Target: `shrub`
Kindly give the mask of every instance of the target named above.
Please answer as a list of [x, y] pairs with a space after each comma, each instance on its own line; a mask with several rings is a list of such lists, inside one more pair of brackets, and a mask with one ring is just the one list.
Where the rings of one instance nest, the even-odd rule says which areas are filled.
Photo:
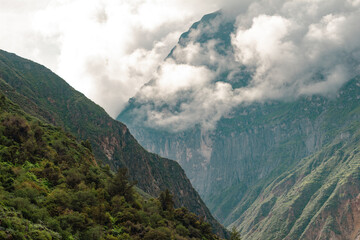
[[86, 231], [85, 232], [81, 237], [82, 239], [91, 240], [97, 240], [102, 239], [103, 233], [103, 227], [98, 225], [92, 227]]
[[144, 235], [144, 240], [167, 240], [171, 239], [171, 233], [169, 229], [162, 227], [156, 229], [152, 229]]
[[74, 188], [84, 179], [85, 179], [84, 175], [81, 173], [76, 169], [70, 169], [70, 170], [66, 172], [66, 182], [69, 187]]
[[134, 200], [134, 195], [133, 186], [137, 183], [130, 183], [128, 180], [127, 169], [125, 168], [120, 168], [113, 179], [112, 180], [109, 186], [108, 193], [109, 191], [110, 196], [121, 195], [119, 196], [124, 196], [127, 201], [129, 202], [133, 202]]
[[29, 233], [30, 237], [34, 240], [52, 240], [52, 238], [51, 234], [46, 231], [42, 230], [34, 230]]
[[189, 235], [189, 230], [186, 228], [181, 224], [180, 224], [176, 226], [176, 232], [180, 235], [185, 237]]
[[4, 127], [3, 134], [10, 139], [12, 139], [17, 142], [20, 143], [25, 141], [29, 136], [30, 131], [30, 127], [27, 123], [25, 119], [19, 116], [15, 115], [11, 115], [7, 117], [3, 120], [2, 124]]
[[163, 211], [173, 211], [174, 207], [173, 195], [172, 195], [168, 189], [167, 189], [163, 192], [161, 192], [159, 199]]

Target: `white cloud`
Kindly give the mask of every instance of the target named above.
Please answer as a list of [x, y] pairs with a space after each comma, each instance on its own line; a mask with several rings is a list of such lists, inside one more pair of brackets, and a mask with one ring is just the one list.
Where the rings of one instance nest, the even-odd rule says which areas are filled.
[[[351, 8], [341, 1], [332, 1], [328, 4], [334, 8], [319, 9], [324, 5], [323, 1], [314, 2], [300, 1], [281, 2], [282, 5], [276, 7], [282, 10], [273, 12], [272, 15], [260, 15], [249, 12], [252, 17], [252, 24], [244, 28], [241, 23], [244, 16], [240, 17], [238, 21], [240, 25], [233, 37], [236, 58], [239, 63], [254, 69], [253, 77], [249, 85], [249, 90], [261, 92], [258, 96], [258, 100], [289, 98], [294, 98], [306, 94], [334, 94], [346, 81], [360, 73], [355, 65], [359, 65], [360, 61], [359, 56], [353, 53], [359, 52], [360, 43], [356, 41], [360, 27], [355, 22], [360, 21], [359, 8]], [[297, 9], [303, 9], [302, 14], [293, 15], [288, 13], [293, 13]], [[269, 1], [263, 1], [266, 7]]]
[[[240, 11], [236, 18], [235, 30], [231, 35], [231, 39], [233, 51], [228, 51], [226, 55], [220, 54], [217, 49], [218, 40], [198, 41], [205, 34], [212, 34], [222, 30], [221, 21], [226, 21], [224, 17], [216, 17], [209, 25], [201, 25], [189, 34], [191, 40], [186, 42], [185, 46], [177, 46], [172, 56], [178, 66], [189, 70], [183, 75], [171, 70], [176, 76], [155, 77], [152, 82], [142, 89], [137, 96], [137, 101], [143, 106], [135, 111], [146, 124], [154, 128], [164, 128], [170, 131], [180, 131], [199, 124], [206, 129], [214, 128], [220, 118], [230, 112], [232, 108], [241, 104], [248, 104], [272, 100], [293, 100], [304, 95], [322, 94], [326, 96], [335, 94], [340, 87], [347, 81], [360, 73], [360, 17], [360, 6], [356, 1], [326, 0], [311, 1], [307, 0], [272, 1], [266, 0], [250, 3], [246, 11]], [[165, 82], [171, 85], [171, 102], [169, 97], [159, 101], [158, 97], [168, 92], [160, 86]], [[207, 74], [195, 74], [201, 68], [206, 69]], [[183, 91], [180, 81], [188, 86], [187, 91]], [[231, 71], [228, 77], [224, 79], [224, 73]], [[176, 84], [171, 82], [176, 79]], [[237, 84], [242, 81], [242, 85]]]
[[29, 0], [25, 1], [15, 0], [0, 0], [0, 48], [10, 51], [43, 64], [61, 76], [73, 86], [104, 107], [113, 117], [117, 115], [129, 98], [133, 96], [140, 87], [149, 80], [156, 71], [160, 62], [165, 58], [177, 41], [181, 33], [187, 30], [193, 22], [201, 18], [203, 14], [217, 10], [220, 6], [218, 0], [205, 1], [199, 0], [131, 0], [126, 1], [110, 0], [96, 0], [92, 1], [80, 0]]
[[238, 61], [246, 65], [256, 65], [260, 61], [264, 61], [264, 64], [270, 64], [279, 58], [292, 53], [293, 51], [293, 45], [289, 42], [281, 42], [288, 34], [291, 23], [286, 19], [279, 16], [273, 16], [261, 15], [253, 19], [253, 26], [249, 29], [238, 29], [237, 33], [233, 37], [233, 43], [238, 50], [236, 57]]
[[[143, 105], [136, 113], [146, 118], [149, 125], [176, 130], [182, 130], [199, 124], [206, 128], [213, 128], [217, 121], [237, 105], [272, 99], [293, 99], [303, 95], [320, 94], [327, 95], [333, 93], [360, 70], [360, 4], [359, 0], [259, 0], [255, 1], [215, 0], [96, 0], [92, 1], [80, 0], [11, 0], [0, 0], [0, 47], [41, 63], [60, 75], [73, 86], [105, 108], [112, 116], [116, 116], [130, 98], [138, 92], [137, 98]], [[211, 24], [201, 26], [190, 33], [191, 40], [183, 46], [178, 45], [170, 59], [164, 60], [182, 33], [203, 15], [223, 7], [224, 14], [212, 20]], [[222, 22], [236, 18], [235, 29], [230, 37], [232, 49], [225, 49], [217, 39], [201, 42], [197, 41], [203, 33], [216, 34]], [[141, 88], [150, 79], [151, 83]]]

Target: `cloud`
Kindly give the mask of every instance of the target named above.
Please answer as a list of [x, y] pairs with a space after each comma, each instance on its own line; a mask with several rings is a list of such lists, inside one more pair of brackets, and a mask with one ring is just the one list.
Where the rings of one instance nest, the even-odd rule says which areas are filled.
[[[322, 0], [317, 3], [302, 1], [283, 2], [279, 7], [279, 12], [267, 12], [267, 15], [259, 14], [257, 9], [256, 14], [249, 12], [250, 16], [240, 16], [238, 20], [239, 27], [232, 37], [236, 59], [239, 63], [254, 69], [252, 79], [249, 85], [250, 90], [260, 91], [259, 100], [268, 99], [295, 98], [303, 95], [320, 94], [325, 95], [334, 93], [347, 81], [359, 73], [358, 68], [360, 60], [359, 55], [360, 44], [354, 39], [358, 39], [360, 27], [354, 23], [360, 20], [359, 9], [346, 2], [340, 1], [330, 1], [325, 12]], [[252, 24], [245, 27], [241, 24], [245, 18], [252, 18]], [[298, 9], [305, 11], [294, 15], [293, 14]], [[265, 7], [268, 2], [264, 1]]]
[[[205, 24], [201, 24], [195, 29], [177, 46], [172, 54], [172, 70], [180, 67], [188, 71], [171, 70], [171, 74], [154, 76], [153, 80], [138, 92], [135, 99], [141, 107], [134, 110], [133, 114], [149, 127], [165, 129], [171, 131], [182, 131], [198, 124], [205, 129], [213, 129], [220, 118], [226, 115], [236, 106], [272, 100], [294, 100], [302, 96], [318, 94], [326, 96], [334, 95], [344, 83], [360, 73], [360, 20], [360, 2], [354, 0], [306, 1], [302, 0], [276, 1], [264, 0], [244, 4], [247, 10], [241, 9], [236, 13], [233, 7], [231, 12], [234, 19], [234, 32], [225, 32], [223, 23], [232, 19], [221, 15]], [[219, 46], [228, 36], [232, 41], [224, 52]], [[160, 72], [169, 64], [166, 60], [160, 67]], [[172, 86], [164, 87], [165, 82]], [[182, 83], [187, 86], [185, 92]], [[199, 74], [200, 70], [207, 73]]]
[[[207, 129], [213, 128], [218, 120], [229, 113], [235, 106], [271, 100], [295, 99], [301, 96], [314, 94], [331, 95], [353, 76], [359, 74], [360, 48], [360, 0], [247, 0], [243, 1], [227, 0], [136, 0], [128, 1], [106, 0], [40, 0], [14, 1], [0, 0], [0, 47], [44, 64], [104, 108], [113, 118], [123, 109], [129, 99], [135, 95], [141, 107], [133, 111], [149, 126], [181, 131], [198, 124]], [[176, 46], [170, 58], [164, 60], [178, 40], [179, 36], [204, 15], [222, 8], [222, 13], [206, 24], [201, 24], [191, 31], [186, 41]]]
[[38, 10], [46, 7], [48, 3], [48, 0], [33, 0], [25, 1], [13, 0], [15, 1], [0, 0], [0, 47], [1, 49], [21, 54], [32, 59], [39, 60], [43, 63], [47, 63], [47, 65], [52, 67], [56, 65], [56, 59], [52, 56], [59, 54], [60, 49], [56, 46], [58, 45], [57, 39], [49, 36], [45, 37], [33, 30], [33, 21]]
[[192, 23], [208, 12], [217, 10], [220, 6], [220, 0], [130, 0], [126, 1], [110, 0], [96, 0], [92, 1], [80, 0], [27, 0], [26, 2], [17, 0], [10, 1], [0, 0], [0, 47], [5, 50], [10, 51], [45, 65], [62, 77], [74, 87], [105, 108], [107, 112], [114, 117], [119, 113], [130, 97], [134, 95], [142, 85], [151, 79], [159, 65], [177, 42], [180, 35], [189, 28]]

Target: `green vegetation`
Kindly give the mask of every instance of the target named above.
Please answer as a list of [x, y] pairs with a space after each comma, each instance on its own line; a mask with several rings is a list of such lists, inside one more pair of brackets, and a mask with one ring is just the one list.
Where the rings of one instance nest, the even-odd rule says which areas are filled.
[[235, 226], [233, 226], [230, 233], [231, 234], [230, 236], [230, 240], [241, 240], [241, 236], [239, 232], [237, 230]]
[[37, 240], [60, 239], [109, 239], [157, 239], [161, 240], [172, 239], [220, 239], [212, 233], [211, 225], [184, 208], [174, 209], [174, 204], [171, 193], [167, 190], [160, 195], [159, 199], [146, 199], [136, 192], [133, 187], [136, 182], [129, 182], [126, 169], [120, 169], [115, 175], [111, 172], [109, 167], [101, 167], [97, 165], [89, 145], [86, 141], [77, 141], [75, 137], [59, 128], [46, 124], [26, 114], [17, 106], [0, 94], [0, 239], [32, 239]]
[[[360, 77], [358, 76], [349, 81], [334, 95], [329, 96], [317, 95], [300, 97], [289, 101], [271, 101], [238, 106], [218, 122], [215, 130], [204, 137], [197, 126], [185, 132], [169, 134], [162, 130], [150, 129], [135, 121], [137, 110], [148, 103], [138, 102], [134, 98], [118, 118], [124, 121], [136, 135], [141, 136], [143, 145], [169, 156], [178, 156], [189, 176], [203, 192], [203, 197], [217, 219], [226, 226], [236, 226], [245, 239], [355, 239], [360, 229], [356, 219], [359, 219], [357, 204], [360, 191], [359, 173], [360, 159], [359, 151], [360, 135]], [[198, 157], [195, 153], [203, 151], [202, 144], [206, 138], [211, 139], [210, 143], [211, 153], [210, 162], [205, 161], [202, 156]], [[198, 170], [193, 170], [197, 164], [207, 168], [205, 175], [198, 176]], [[201, 188], [205, 185], [202, 179], [206, 179], [206, 188]]]
[[96, 161], [100, 164], [109, 165], [114, 172], [120, 167], [128, 169], [130, 181], [136, 181], [138, 187], [147, 194], [154, 196], [159, 196], [161, 192], [167, 189], [174, 194], [173, 199], [176, 207], [184, 206], [192, 212], [201, 216], [211, 223], [215, 231], [224, 237], [228, 235], [227, 230], [215, 220], [198, 194], [193, 188], [185, 173], [178, 163], [148, 152], [142, 147], [130, 133], [126, 126], [120, 122], [114, 120], [100, 107], [75, 90], [62, 79], [45, 67], [7, 52], [0, 50], [0, 92], [12, 101], [20, 106], [22, 110], [44, 122], [58, 126], [82, 140], [82, 146], [93, 151]]
[[[359, 146], [360, 132], [354, 125], [353, 136], [345, 141], [336, 138], [329, 144], [316, 153], [302, 160], [289, 170], [274, 179], [269, 179], [266, 185], [244, 212], [241, 219], [234, 223], [242, 232], [245, 239], [314, 239], [316, 235], [322, 239], [329, 239], [333, 236], [350, 240], [353, 233], [358, 231], [353, 220], [357, 218], [357, 212], [351, 209], [351, 205], [355, 203], [360, 190], [360, 180], [359, 175], [360, 163]], [[247, 229], [256, 229], [253, 233]], [[242, 209], [240, 203], [238, 208]]]

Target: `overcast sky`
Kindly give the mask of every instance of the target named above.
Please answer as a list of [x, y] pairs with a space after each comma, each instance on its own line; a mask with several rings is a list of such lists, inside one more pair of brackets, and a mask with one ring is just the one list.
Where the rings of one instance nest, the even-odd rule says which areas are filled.
[[105, 108], [109, 114], [115, 117], [120, 111], [129, 98], [133, 96], [140, 87], [149, 80], [159, 64], [166, 56], [177, 41], [182, 32], [187, 31], [191, 24], [200, 19], [204, 14], [218, 10], [224, 1], [215, 0], [90, 0], [0, 0], [0, 48], [43, 64], [59, 75], [75, 88]]
[[[345, 82], [360, 72], [360, 0], [222, 0], [41, 0], [0, 0], [0, 48], [43, 64], [62, 77], [72, 86], [103, 107], [111, 116], [116, 117], [130, 98], [137, 93], [138, 98], [159, 103], [159, 109], [163, 109], [164, 103], [168, 106], [181, 106], [180, 110], [175, 112], [144, 108], [151, 124], [173, 128], [178, 125], [180, 131], [199, 123], [210, 128], [234, 107], [240, 104], [306, 95], [335, 93]], [[174, 53], [174, 61], [164, 59], [177, 42], [180, 35], [204, 15], [219, 9], [225, 9], [236, 19], [235, 30], [231, 35], [232, 54], [225, 58], [218, 55], [213, 48], [214, 42], [200, 45], [194, 41]], [[208, 68], [209, 64], [219, 67], [224, 66], [231, 71], [242, 65], [252, 70], [252, 80], [246, 88], [233, 89], [227, 82], [214, 81], [221, 72]], [[183, 90], [189, 91], [189, 97], [185, 102], [181, 102]], [[140, 88], [152, 78], [154, 84], [148, 87]], [[315, 77], [322, 75], [321, 80]], [[216, 29], [216, 23], [211, 30]]]
[[[198, 37], [210, 32], [224, 32], [220, 24], [225, 19], [221, 15], [206, 24], [200, 24], [198, 29], [190, 31], [190, 39], [185, 46], [177, 46], [172, 58], [162, 62], [151, 84], [144, 86], [138, 93], [136, 97], [141, 107], [132, 111], [142, 125], [147, 123], [148, 127], [165, 129], [169, 131], [181, 131], [199, 124], [204, 129], [214, 129], [218, 120], [224, 116], [231, 117], [233, 109], [238, 106], [245, 106], [254, 102], [261, 103], [276, 100], [292, 101], [304, 96], [321, 95], [327, 97], [334, 97], [342, 86], [351, 79], [360, 74], [360, 0], [260, 0], [239, 6], [233, 6], [231, 13], [224, 11], [227, 17], [230, 13], [235, 20], [234, 30], [230, 35], [231, 40], [230, 49], [225, 56], [218, 53], [216, 46], [218, 40], [214, 39], [197, 41]], [[244, 73], [245, 68], [247, 86], [234, 87]], [[224, 80], [224, 74], [229, 73], [228, 77]]]

